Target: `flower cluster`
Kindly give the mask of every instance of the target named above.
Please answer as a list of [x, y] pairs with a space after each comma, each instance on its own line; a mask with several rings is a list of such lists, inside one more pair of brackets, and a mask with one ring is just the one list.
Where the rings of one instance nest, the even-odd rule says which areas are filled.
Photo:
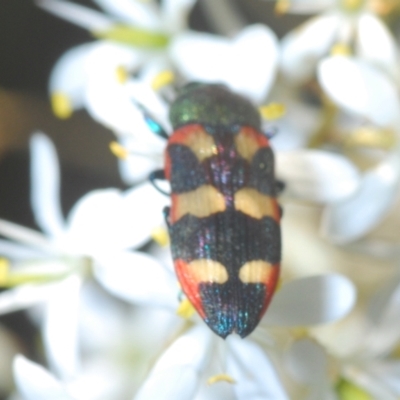
[[[17, 354], [12, 364], [16, 391], [25, 399], [156, 399], [344, 400], [395, 399], [400, 397], [400, 363], [398, 355], [400, 340], [400, 273], [398, 263], [399, 245], [395, 206], [400, 188], [400, 96], [399, 42], [392, 33], [388, 17], [399, 11], [389, 0], [277, 0], [275, 12], [316, 14], [280, 39], [264, 24], [245, 25], [229, 36], [191, 31], [188, 17], [196, 0], [92, 0], [100, 11], [65, 0], [36, 0], [37, 7], [88, 30], [96, 39], [67, 51], [54, 66], [48, 86], [54, 114], [64, 120], [81, 107], [115, 136], [110, 148], [116, 156], [126, 191], [113, 188], [93, 190], [78, 200], [66, 219], [61, 211], [60, 174], [56, 149], [47, 135], [37, 132], [31, 138], [31, 206], [40, 232], [0, 218], [0, 315], [24, 309], [41, 334], [45, 363]], [[275, 154], [276, 177], [284, 182], [282, 232], [283, 245], [281, 282], [265, 315], [251, 336], [242, 339], [233, 333], [224, 341], [208, 328], [181, 291], [173, 268], [163, 210], [171, 201], [147, 181], [151, 172], [163, 168], [165, 141], [158, 133], [173, 131], [167, 114], [178, 88], [191, 81], [223, 84], [258, 107]], [[218, 10], [217, 2], [199, 1], [211, 13]], [[224, 15], [214, 15], [213, 23], [224, 25]], [[10, 340], [0, 329], [0, 348]]]

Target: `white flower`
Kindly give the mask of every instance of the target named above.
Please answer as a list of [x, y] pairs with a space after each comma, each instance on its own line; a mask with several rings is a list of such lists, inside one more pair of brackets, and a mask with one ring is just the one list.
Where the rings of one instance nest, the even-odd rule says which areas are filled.
[[[120, 134], [127, 133], [116, 121], [123, 114], [123, 121], [130, 120], [129, 130], [136, 126], [135, 111], [131, 117], [132, 101], [132, 93], [124, 87], [129, 84], [128, 75], [150, 65], [153, 75], [165, 69], [177, 69], [187, 79], [222, 82], [257, 101], [263, 100], [273, 81], [277, 64], [278, 46], [275, 34], [268, 28], [259, 24], [246, 28], [232, 40], [214, 35], [186, 31], [186, 16], [195, 0], [163, 0], [160, 5], [152, 1], [148, 2], [121, 0], [117, 2], [108, 0], [97, 1], [110, 15], [100, 13], [69, 2], [58, 0], [39, 0], [38, 4], [50, 12], [77, 24], [106, 39], [74, 48], [64, 54], [54, 68], [50, 81], [50, 90], [53, 100], [53, 108], [60, 117], [67, 117], [75, 108], [86, 107], [93, 117]], [[112, 123], [106, 116], [116, 113]], [[121, 23], [126, 31], [121, 33]]]
[[[79, 46], [66, 52], [57, 63], [51, 75], [49, 88], [55, 113], [61, 117], [68, 117], [74, 109], [85, 107], [94, 119], [109, 128], [116, 134], [121, 145], [131, 152], [127, 160], [119, 161], [123, 179], [129, 184], [139, 182], [146, 178], [149, 170], [160, 167], [163, 144], [158, 136], [143, 134], [147, 128], [141, 106], [151, 111], [151, 116], [155, 118], [169, 131], [168, 110], [164, 99], [155, 95], [154, 89], [164, 84], [158, 82], [161, 70], [177, 71], [187, 80], [200, 80], [208, 82], [221, 82], [259, 103], [266, 97], [274, 79], [278, 61], [278, 44], [275, 34], [266, 26], [256, 25], [245, 28], [232, 38], [190, 31], [186, 30], [186, 15], [195, 0], [165, 0], [159, 5], [152, 1], [144, 3], [136, 0], [121, 0], [117, 2], [107, 0], [98, 2], [110, 15], [100, 13], [69, 2], [57, 0], [41, 0], [37, 3], [47, 10], [93, 32], [104, 32], [101, 36], [107, 39]], [[124, 35], [114, 36], [121, 22], [126, 29], [136, 32], [137, 41], [130, 43]], [[166, 41], [163, 45], [149, 46], [145, 40], [154, 34], [163, 35]], [[171, 73], [163, 74], [169, 82]]]
[[[369, 64], [365, 60], [347, 56], [331, 56], [324, 59], [318, 64], [318, 78], [322, 88], [332, 101], [341, 109], [360, 119], [362, 126], [371, 127], [384, 135], [384, 130], [393, 132], [395, 144], [398, 140], [400, 117], [400, 100], [397, 88], [392, 79], [375, 67]], [[396, 144], [379, 163], [365, 172], [358, 190], [346, 199], [329, 206], [324, 212], [322, 223], [322, 231], [325, 236], [338, 243], [344, 243], [361, 238], [379, 223], [388, 212], [398, 196], [400, 181], [400, 150]]]
[[304, 12], [325, 11], [285, 36], [282, 43], [282, 52], [281, 65], [286, 77], [297, 82], [310, 79], [320, 59], [329, 54], [333, 47], [335, 51], [341, 51], [335, 45], [350, 47], [354, 45], [356, 55], [370, 64], [384, 70], [398, 82], [399, 76], [398, 63], [399, 55], [396, 43], [389, 30], [380, 19], [368, 9], [368, 1], [344, 1], [340, 0], [324, 1], [313, 1], [305, 2], [301, 0], [290, 1], [290, 9], [294, 11], [300, 10]]
[[[141, 305], [158, 305], [160, 309], [170, 310], [172, 317], [167, 325], [163, 325], [158, 322], [153, 328], [159, 337], [169, 342], [168, 334], [185, 331], [173, 342], [159, 359], [148, 377], [136, 395], [135, 399], [163, 399], [167, 398], [186, 399], [216, 399], [223, 398], [284, 400], [288, 398], [271, 361], [262, 348], [252, 340], [231, 336], [225, 341], [218, 337], [196, 316], [189, 321], [173, 316], [178, 305], [176, 293], [178, 289], [174, 279], [161, 264], [153, 264], [145, 277], [141, 265], [134, 265], [118, 260], [113, 271], [109, 269], [95, 270], [99, 281], [110, 291], [128, 301]], [[355, 300], [355, 291], [353, 285], [345, 278], [339, 275], [330, 274], [301, 279], [286, 284], [276, 295], [260, 326], [251, 337], [255, 340], [259, 337], [262, 343], [270, 342], [268, 353], [274, 354], [272, 337], [268, 335], [268, 327], [276, 325], [291, 326], [326, 323], [340, 318], [351, 309]], [[41, 367], [19, 356], [14, 363], [14, 373], [19, 392], [28, 400], [46, 399], [48, 395], [55, 392], [66, 399], [78, 399], [99, 398], [88, 395], [93, 391], [93, 385], [102, 387], [102, 375], [93, 375], [92, 385], [87, 372], [72, 379], [58, 378]], [[83, 385], [90, 385], [84, 396]], [[143, 322], [145, 325], [151, 321], [148, 316]], [[120, 273], [124, 276], [124, 280], [116, 278]]]
[[[130, 249], [141, 246], [149, 240], [153, 228], [162, 223], [162, 215], [148, 213], [147, 204], [164, 203], [165, 199], [154, 190], [150, 185], [146, 184], [124, 193], [114, 189], [107, 189], [90, 192], [80, 200], [70, 212], [69, 218], [65, 221], [62, 215], [59, 197], [59, 176], [56, 153], [49, 139], [45, 135], [37, 134], [32, 138], [32, 205], [37, 223], [43, 230], [43, 234], [0, 219], [0, 231], [3, 236], [12, 240], [0, 240], [0, 253], [11, 260], [12, 266], [9, 272], [4, 264], [1, 273], [1, 284], [5, 286], [16, 287], [0, 293], [0, 314], [28, 307], [38, 302], [47, 301], [44, 325], [44, 335], [47, 353], [51, 364], [60, 376], [73, 376], [78, 369], [77, 326], [81, 287], [84, 279], [92, 274], [92, 268], [102, 268], [101, 257], [112, 258], [114, 254], [116, 258]], [[142, 253], [130, 251], [132, 264], [150, 265], [154, 262], [151, 257]]]
[[[195, 323], [196, 325], [176, 340], [159, 360], [138, 394], [138, 399], [164, 399], [167, 392], [170, 398], [190, 399], [195, 398], [220, 398], [217, 391], [221, 390], [236, 399], [256, 398], [286, 399], [284, 392], [273, 371], [273, 367], [267, 357], [263, 355], [262, 348], [251, 342], [251, 338], [262, 337], [265, 344], [269, 325], [292, 326], [325, 323], [340, 318], [347, 313], [354, 303], [355, 295], [354, 287], [347, 279], [335, 274], [329, 274], [301, 279], [286, 284], [275, 296], [265, 316], [260, 322], [260, 326], [250, 337], [250, 341], [240, 339], [235, 336], [229, 337], [225, 343], [211, 331], [197, 315], [186, 322], [186, 326]], [[111, 292], [134, 304], [158, 306], [175, 314], [178, 306], [176, 278], [161, 265], [148, 271], [145, 277], [139, 268], [128, 268], [129, 262], [119, 261], [113, 273], [107, 268], [97, 271], [97, 279]], [[236, 383], [230, 386], [223, 382], [209, 388], [205, 383], [210, 377], [212, 382], [215, 375], [216, 381], [233, 379]], [[181, 331], [185, 326], [182, 320], [177, 320], [176, 325]], [[131, 275], [124, 281], [115, 279], [120, 274], [124, 276]], [[182, 316], [182, 305], [187, 305], [187, 300], [183, 300], [178, 310]], [[243, 354], [254, 353], [251, 360]], [[132, 290], [131, 282], [138, 282]], [[171, 264], [169, 253], [166, 263]], [[257, 358], [260, 364], [255, 365]], [[160, 329], [159, 334], [164, 335]]]
[[358, 320], [358, 327], [349, 327], [353, 332], [344, 332], [340, 335], [336, 330], [331, 337], [325, 340], [326, 351], [314, 341], [307, 339], [302, 339], [293, 343], [286, 356], [287, 367], [294, 380], [307, 389], [308, 396], [296, 398], [307, 399], [342, 399], [353, 398], [350, 394], [353, 393], [354, 398], [394, 400], [400, 396], [400, 380], [399, 373], [400, 363], [396, 357], [391, 357], [391, 353], [398, 344], [400, 339], [400, 331], [398, 321], [400, 310], [400, 287], [398, 281], [382, 290], [372, 299], [369, 310], [364, 317], [365, 321]]
[[276, 37], [270, 29], [263, 25], [259, 24], [246, 27], [231, 39], [220, 37], [215, 35], [190, 32], [181, 35], [175, 39], [171, 46], [171, 54], [177, 62], [177, 68], [187, 79], [208, 82], [222, 82], [235, 91], [244, 95], [254, 101], [259, 103], [265, 99], [274, 81], [278, 59], [278, 45]]
[[[75, 108], [88, 107], [89, 112], [107, 126], [115, 128], [109, 124], [106, 116], [102, 118], [101, 113], [109, 107], [109, 113], [123, 106], [120, 114], [129, 110], [129, 103], [132, 99], [127, 97], [124, 88], [124, 82], [128, 79], [128, 75], [135, 72], [148, 63], [156, 62], [158, 71], [166, 68], [169, 63], [168, 59], [167, 46], [173, 36], [186, 28], [186, 16], [196, 0], [165, 0], [160, 6], [154, 1], [145, 2], [134, 0], [121, 0], [117, 1], [103, 0], [96, 1], [107, 13], [102, 13], [70, 2], [59, 0], [37, 0], [39, 6], [88, 30], [101, 40], [75, 47], [64, 54], [56, 65], [50, 78], [50, 92], [55, 113], [62, 118], [68, 117]], [[95, 95], [101, 95], [97, 105]], [[135, 113], [130, 121], [135, 125]], [[128, 113], [124, 120], [130, 117]]]
[[[343, 146], [353, 137], [362, 137], [363, 132], [372, 131], [384, 143], [384, 135], [391, 133], [394, 142], [387, 154], [364, 171], [356, 190], [336, 202], [330, 202], [324, 211], [321, 226], [323, 235], [336, 243], [344, 244], [361, 238], [378, 225], [398, 198], [400, 178], [400, 153], [397, 145], [400, 119], [400, 98], [398, 92], [398, 52], [394, 40], [386, 27], [374, 16], [368, 12], [361, 2], [323, 2], [318, 4], [328, 8], [325, 14], [317, 17], [287, 36], [283, 43], [282, 68], [287, 77], [299, 83], [312, 79], [315, 74], [322, 91], [321, 99], [324, 103], [320, 118], [321, 126], [314, 131], [320, 135], [318, 145], [333, 146], [327, 139], [329, 135], [336, 135], [334, 146], [343, 141]], [[340, 49], [341, 45], [351, 46], [355, 44], [354, 55], [344, 54]], [[325, 95], [334, 105], [328, 108]], [[358, 147], [368, 146], [368, 142], [361, 142]], [[355, 4], [356, 9], [345, 9]], [[327, 56], [332, 48], [333, 55]], [[298, 2], [293, 2], [295, 9]]]
[[400, 182], [400, 150], [396, 149], [384, 159], [384, 160], [375, 167], [364, 173], [358, 190], [346, 199], [328, 205], [323, 212], [321, 223], [321, 231], [324, 236], [339, 244], [344, 244], [361, 238], [372, 229], [376, 227], [381, 220], [390, 212], [399, 196]]
[[379, 126], [386, 127], [397, 128], [400, 121], [400, 100], [396, 86], [393, 80], [380, 70], [374, 67], [364, 60], [354, 57], [337, 55], [322, 59], [318, 66], [318, 79], [324, 92], [341, 108], [353, 114], [361, 116], [366, 119]]

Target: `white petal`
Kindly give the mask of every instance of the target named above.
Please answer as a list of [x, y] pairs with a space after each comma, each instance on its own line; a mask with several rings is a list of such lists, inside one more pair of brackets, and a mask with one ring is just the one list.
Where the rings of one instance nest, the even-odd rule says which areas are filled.
[[376, 303], [380, 300], [376, 296], [372, 298], [370, 315], [371, 321], [370, 320], [371, 326], [370, 333], [367, 337], [364, 344], [366, 354], [372, 354], [372, 356], [378, 356], [391, 352], [400, 340], [400, 327], [398, 323], [400, 316], [400, 286], [398, 282], [396, 282], [397, 285], [392, 289], [386, 290], [385, 298], [378, 307]]
[[352, 195], [357, 189], [359, 185], [360, 179], [358, 171], [352, 163], [342, 156], [318, 150], [298, 150], [300, 151], [284, 152], [277, 153], [276, 160], [276, 172], [279, 179], [286, 183], [285, 194], [299, 198], [319, 202], [334, 202]]
[[238, 399], [247, 399], [284, 400], [288, 398], [276, 372], [272, 364], [263, 352], [262, 348], [248, 340], [243, 340], [235, 336], [232, 336], [227, 339], [230, 351], [227, 355], [227, 371], [236, 381], [233, 387]]
[[322, 11], [325, 9], [329, 9], [336, 6], [337, 0], [317, 0], [319, 1], [311, 0], [291, 0], [289, 4], [289, 8], [288, 13], [296, 13], [303, 14], [301, 13], [310, 14], [317, 13]]
[[159, 400], [169, 399], [192, 400], [198, 385], [199, 377], [194, 368], [184, 365], [186, 366], [175, 366], [161, 372], [152, 374], [145, 382], [135, 397], [135, 400], [146, 400], [150, 399]]
[[144, 184], [138, 185], [133, 189], [126, 192], [126, 206], [129, 211], [126, 217], [129, 224], [134, 224], [135, 234], [130, 241], [139, 241], [138, 236], [141, 238], [141, 244], [144, 243], [144, 238], [148, 239], [154, 229], [164, 224], [164, 219], [162, 211], [164, 207], [170, 204], [170, 199], [166, 196], [154, 188], [149, 182], [145, 182]]
[[123, 160], [118, 160], [119, 170], [122, 180], [128, 185], [132, 185], [137, 183], [142, 182], [148, 178], [151, 172], [157, 169], [162, 169], [163, 165], [161, 161], [157, 160], [157, 158], [135, 155], [130, 155], [127, 159]]
[[328, 371], [328, 360], [327, 355], [321, 346], [309, 339], [303, 339], [295, 342], [288, 351], [285, 356], [285, 360], [288, 370], [296, 381], [306, 384], [316, 384], [325, 380], [326, 380]]
[[400, 364], [398, 361], [387, 360], [379, 362], [379, 361], [369, 364], [366, 369], [368, 373], [381, 383], [388, 390], [389, 390], [393, 398], [393, 399], [397, 399], [400, 394]]
[[394, 400], [398, 400], [398, 396], [394, 394], [390, 387], [388, 387], [385, 381], [381, 379], [379, 372], [374, 368], [370, 368], [371, 363], [361, 363], [361, 365], [356, 365], [355, 367], [351, 365], [346, 366], [343, 369], [343, 374], [345, 378], [353, 384], [360, 388], [368, 394], [368, 399], [377, 399]]
[[87, 75], [87, 80], [85, 90], [85, 100], [87, 109], [93, 118], [107, 127], [121, 134], [141, 135], [142, 132], [149, 132], [149, 129], [143, 118], [143, 112], [138, 108], [128, 83], [120, 82], [117, 72], [120, 67], [129, 72], [134, 71], [146, 60], [145, 53], [134, 49], [130, 47], [109, 42], [100, 42], [97, 46], [93, 46], [92, 50], [86, 59], [85, 68]]
[[119, 138], [119, 143], [130, 153], [126, 159], [119, 160], [119, 166], [121, 175], [125, 182], [130, 185], [148, 179], [150, 173], [157, 169], [162, 169], [164, 162], [163, 152], [166, 145], [165, 140], [160, 138], [152, 132], [143, 132], [142, 137], [138, 137], [124, 136]]
[[73, 400], [57, 379], [41, 366], [28, 360], [21, 355], [20, 355], [15, 358], [13, 365], [15, 381], [20, 394], [22, 395], [25, 400]]
[[56, 291], [47, 305], [43, 330], [44, 342], [47, 358], [51, 367], [63, 380], [72, 378], [77, 375], [79, 363], [78, 358], [78, 325], [79, 295], [82, 283], [79, 277], [74, 275], [60, 282], [57, 292]]
[[13, 261], [17, 261], [27, 259], [35, 259], [39, 258], [43, 256], [43, 252], [29, 247], [12, 242], [5, 240], [0, 239], [0, 253], [2, 256], [12, 260]]
[[164, 25], [164, 30], [173, 33], [178, 33], [187, 27], [188, 19], [188, 15], [196, 0], [164, 0], [161, 4], [162, 22]]
[[176, 340], [159, 359], [146, 381], [135, 398], [136, 400], [159, 399], [172, 399], [193, 400], [195, 392], [199, 383], [199, 376], [201, 372], [205, 367], [211, 355], [209, 347], [212, 335], [204, 326], [196, 326]]
[[287, 34], [282, 40], [281, 55], [281, 67], [286, 78], [296, 82], [301, 82], [305, 80], [310, 79], [313, 75], [318, 61], [329, 52], [329, 48], [334, 44], [334, 39], [340, 24], [340, 20], [338, 16], [334, 14], [326, 14], [314, 18]]
[[263, 321], [269, 324], [288, 326], [320, 324], [334, 321], [343, 317], [352, 309], [356, 299], [356, 290], [353, 284], [346, 277], [336, 274], [326, 274], [298, 279], [285, 284], [275, 295]]
[[54, 0], [35, 0], [36, 4], [46, 10], [57, 16], [75, 24], [88, 30], [94, 31], [99, 30], [104, 30], [110, 27], [113, 21], [105, 15], [94, 10], [71, 2]]
[[127, 23], [139, 27], [155, 30], [160, 29], [161, 22], [157, 7], [152, 2], [148, 2], [127, 0], [92, 0], [110, 14]]
[[90, 43], [75, 47], [65, 52], [57, 61], [51, 72], [49, 83], [49, 89], [50, 95], [57, 94], [66, 95], [73, 109], [78, 109], [83, 106], [84, 100], [84, 89], [86, 84], [87, 78], [85, 67], [86, 58], [93, 48], [98, 45], [95, 43]]
[[400, 102], [395, 84], [383, 73], [365, 62], [350, 57], [338, 56], [325, 58], [319, 65], [318, 70], [318, 79], [324, 90], [327, 94], [338, 106], [356, 114], [366, 118], [378, 125], [395, 127], [399, 123], [400, 107]]
[[209, 385], [201, 385], [193, 400], [206, 400], [215, 399], [234, 400], [238, 400], [233, 388], [233, 385], [227, 382], [218, 382], [217, 384]]
[[18, 287], [4, 291], [0, 293], [0, 315], [25, 309], [42, 302], [48, 301], [58, 288], [58, 283], [56, 284], [30, 285], [17, 286]]
[[172, 310], [176, 309], [178, 305], [178, 298], [179, 290], [176, 279], [173, 274], [151, 257], [146, 254], [138, 252], [126, 252], [96, 259], [96, 266], [95, 273], [96, 277], [105, 288], [116, 296], [123, 299], [136, 304], [148, 305], [168, 308]]
[[284, 360], [288, 371], [296, 381], [306, 386], [308, 394], [307, 400], [320, 400], [318, 399], [330, 400], [337, 399], [333, 392], [333, 388], [330, 382], [328, 358], [321, 346], [309, 339], [304, 339], [295, 342], [286, 353]]
[[5, 220], [0, 219], [0, 234], [7, 238], [11, 239], [31, 247], [33, 248], [37, 248], [44, 251], [52, 252], [55, 250], [52, 246], [48, 239], [42, 234], [36, 231]]
[[[161, 58], [157, 58], [153, 63], [147, 62], [145, 67], [141, 69], [140, 79], [133, 79], [127, 82], [126, 86], [126, 90], [133, 100], [144, 107], [153, 118], [168, 132], [172, 130], [169, 119], [169, 104], [159, 95], [152, 89], [151, 84], [155, 77], [161, 72], [160, 65], [165, 64], [165, 60]], [[152, 137], [156, 138], [158, 143], [162, 142], [165, 147], [165, 139], [158, 136], [152, 132]], [[165, 65], [164, 70], [169, 66]], [[150, 142], [153, 143], [154, 139]]]
[[[85, 370], [73, 381], [68, 383], [68, 389], [74, 399], [81, 400], [98, 400], [121, 399], [129, 399], [131, 390], [132, 376], [130, 381], [126, 375], [129, 373], [119, 360], [112, 357], [105, 357], [100, 354], [96, 356], [91, 356], [85, 363]], [[128, 370], [133, 374], [135, 369]]]
[[392, 74], [392, 77], [398, 81], [399, 77], [398, 62], [399, 64], [399, 56], [396, 41], [388, 28], [382, 21], [372, 14], [363, 13], [358, 19], [357, 52], [361, 57]]
[[[277, 134], [272, 137], [270, 141], [271, 145], [275, 152], [284, 151], [289, 151], [299, 149], [307, 148], [311, 134], [318, 129], [320, 122], [319, 109], [303, 102], [297, 98], [295, 93], [282, 94], [286, 89], [281, 85], [276, 85], [276, 90], [269, 96], [278, 102], [284, 104], [287, 111], [285, 115], [280, 119], [272, 122], [272, 124], [268, 121], [263, 121], [263, 131], [267, 132], [272, 127], [276, 130]], [[282, 95], [277, 95], [278, 91]]]
[[399, 189], [400, 179], [400, 162], [399, 157], [395, 154], [393, 154], [386, 160], [363, 176], [358, 190], [353, 196], [339, 203], [330, 205], [325, 209], [322, 217], [321, 228], [322, 233], [331, 240], [338, 243], [345, 243], [360, 238], [377, 225], [384, 216], [389, 210], [395, 200]]
[[225, 84], [233, 90], [251, 98], [255, 102], [261, 101], [269, 91], [275, 77], [278, 53], [277, 48], [277, 40], [274, 33], [264, 25], [254, 25], [244, 29], [234, 38], [230, 40], [216, 35], [196, 33], [192, 32], [180, 35], [174, 39], [171, 45], [171, 55], [175, 61], [178, 68], [187, 79], [209, 82], [220, 82]]
[[60, 196], [60, 175], [57, 154], [54, 146], [52, 142], [46, 135], [39, 133], [35, 133], [31, 139], [31, 202], [36, 222], [43, 231], [49, 236], [54, 238], [61, 234], [65, 229], [64, 222], [64, 218], [62, 214]]
[[123, 193], [116, 189], [105, 189], [91, 192], [78, 201], [71, 211], [69, 218], [69, 226], [66, 245], [85, 254], [99, 254], [141, 246], [149, 240], [153, 230], [163, 224], [162, 208], [169, 203], [169, 199], [157, 191], [149, 182], [143, 184]]

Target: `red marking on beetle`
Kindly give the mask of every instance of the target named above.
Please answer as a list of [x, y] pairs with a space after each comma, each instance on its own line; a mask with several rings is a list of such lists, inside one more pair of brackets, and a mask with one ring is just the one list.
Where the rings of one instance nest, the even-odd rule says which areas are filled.
[[198, 282], [195, 280], [188, 270], [188, 265], [183, 259], [178, 259], [174, 261], [175, 270], [176, 274], [184, 292], [189, 300], [202, 318], [205, 319], [206, 317], [203, 307], [201, 297], [200, 295]]
[[241, 133], [245, 135], [254, 139], [260, 147], [270, 147], [270, 144], [268, 138], [255, 129], [251, 127], [247, 126], [245, 126], [241, 128]]
[[280, 263], [277, 263], [272, 265], [272, 271], [268, 278], [269, 279], [264, 282], [263, 282], [267, 289], [267, 294], [262, 307], [259, 317], [260, 320], [265, 313], [274, 294], [278, 283], [280, 272]]

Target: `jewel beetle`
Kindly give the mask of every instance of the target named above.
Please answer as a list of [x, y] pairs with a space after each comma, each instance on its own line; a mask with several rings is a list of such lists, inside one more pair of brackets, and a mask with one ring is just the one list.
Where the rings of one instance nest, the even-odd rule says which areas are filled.
[[246, 99], [220, 84], [189, 83], [180, 90], [170, 109], [170, 119], [174, 132], [169, 136], [161, 132], [168, 140], [165, 155], [164, 169], [153, 172], [149, 179], [155, 184], [156, 179], [168, 179], [171, 186], [171, 206], [164, 210], [170, 236], [172, 256], [177, 277], [184, 293], [211, 330], [223, 338], [234, 332], [244, 337], [253, 331], [266, 311], [276, 287], [279, 276], [281, 252], [281, 239], [280, 226], [281, 210], [276, 198], [281, 186], [274, 176], [274, 156], [267, 137], [261, 130], [261, 118], [257, 109]]

